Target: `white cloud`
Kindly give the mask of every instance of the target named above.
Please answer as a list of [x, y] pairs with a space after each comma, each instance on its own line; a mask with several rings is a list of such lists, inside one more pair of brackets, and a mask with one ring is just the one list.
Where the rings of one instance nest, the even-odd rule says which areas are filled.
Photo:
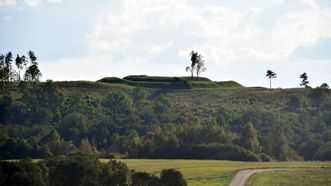
[[16, 0], [0, 0], [0, 7], [11, 7], [16, 5], [17, 4]]
[[39, 6], [46, 3], [53, 4], [59, 4], [63, 2], [63, 0], [24, 0], [20, 1], [14, 0], [0, 0], [0, 7], [13, 7], [25, 5], [25, 6], [34, 7]]
[[[263, 10], [253, 7], [244, 11], [240, 11], [230, 7], [216, 6], [205, 6], [197, 7], [189, 6], [185, 0], [144, 0], [140, 1], [130, 0], [125, 0], [119, 12], [113, 12], [104, 20], [98, 23], [93, 33], [89, 35], [89, 43], [93, 52], [97, 54], [106, 54], [115, 55], [129, 52], [129, 55], [139, 55], [142, 59], [152, 54], [148, 52], [155, 45], [163, 45], [169, 41], [173, 41], [173, 47], [180, 51], [185, 51], [193, 49], [198, 49], [206, 53], [213, 62], [220, 63], [226, 63], [241, 59], [270, 60], [277, 60], [286, 59], [292, 56], [297, 48], [309, 45], [315, 42], [322, 37], [331, 37], [331, 13], [329, 9], [316, 9], [317, 5], [311, 0], [302, 0], [303, 3], [308, 5], [314, 8], [303, 9], [299, 11], [278, 15], [277, 18], [269, 21], [275, 21], [269, 26], [264, 26], [260, 21], [268, 13], [269, 9]], [[286, 3], [280, 0], [279, 3]], [[184, 41], [189, 38], [191, 41]]]
[[42, 0], [24, 0], [24, 3], [25, 5], [33, 7], [41, 5], [43, 2]]
[[283, 19], [277, 21], [274, 28], [275, 28], [271, 33], [271, 42], [270, 53], [272, 57], [277, 59], [276, 56], [279, 56], [284, 58], [288, 58], [292, 56], [298, 48], [302, 47], [306, 47], [313, 44], [322, 38], [331, 37], [331, 12], [329, 9], [323, 10], [311, 9], [287, 14]]
[[272, 3], [277, 4], [281, 4], [285, 1], [283, 0], [271, 0]]
[[302, 2], [306, 5], [311, 7], [317, 9], [319, 8], [315, 1], [316, 0], [302, 0]]
[[[312, 0], [295, 0], [295, 4], [299, 2], [302, 7], [292, 10], [285, 7], [293, 1], [273, 0], [269, 1], [270, 5], [266, 8], [251, 7], [245, 10], [235, 7], [216, 5], [204, 5], [204, 1], [198, 6], [191, 6], [187, 0], [124, 0], [121, 6], [107, 15], [102, 16], [96, 25], [94, 31], [88, 34], [87, 43], [89, 50], [85, 57], [77, 59], [66, 59], [66, 66], [74, 65], [83, 60], [86, 67], [82, 66], [78, 73], [88, 73], [94, 68], [102, 69], [100, 75], [105, 76], [110, 74], [120, 76], [125, 74], [151, 72], [163, 73], [167, 69], [166, 65], [178, 67], [167, 72], [174, 72], [170, 75], [181, 75], [185, 73], [182, 67], [189, 62], [189, 51], [196, 50], [203, 53], [208, 63], [214, 66], [223, 66], [244, 61], [291, 61], [297, 58], [295, 51], [299, 48], [308, 46], [323, 38], [331, 37], [331, 10], [327, 8], [321, 8]], [[160, 60], [167, 60], [176, 60], [170, 64], [160, 63], [158, 67], [154, 65]], [[44, 68], [53, 69], [51, 65]], [[63, 60], [58, 63], [64, 64]], [[82, 78], [87, 76], [76, 76]], [[144, 64], [148, 64], [143, 68]]]
[[46, 2], [53, 4], [59, 4], [63, 2], [63, 0], [46, 0]]

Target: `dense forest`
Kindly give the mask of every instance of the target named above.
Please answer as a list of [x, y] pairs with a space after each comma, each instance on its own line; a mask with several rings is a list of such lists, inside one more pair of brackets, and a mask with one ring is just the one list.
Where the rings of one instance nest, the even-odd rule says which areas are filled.
[[95, 82], [49, 82], [32, 84], [28, 83], [10, 84], [0, 93], [0, 155], [2, 159], [14, 159], [27, 157], [36, 158], [41, 158], [66, 154], [78, 151], [85, 153], [96, 153], [103, 157], [142, 158], [176, 158], [217, 159], [265, 161], [272, 160], [330, 160], [331, 146], [331, 106], [329, 90], [320, 88], [310, 89], [273, 90], [248, 88], [236, 89], [227, 88], [221, 89], [156, 89], [133, 86]]
[[[37, 82], [41, 74], [39, 70], [35, 73], [38, 66], [32, 55], [31, 66], [26, 65], [26, 74], [21, 81], [21, 75], [11, 79], [7, 76], [2, 76], [0, 95], [0, 159], [40, 158], [55, 157], [79, 152], [85, 154], [106, 158], [149, 158], [218, 159], [252, 161], [293, 160], [331, 160], [331, 94], [328, 87], [289, 89], [245, 88], [234, 82], [214, 82], [206, 78], [190, 78], [134, 76], [130, 76], [123, 79], [117, 78], [105, 78], [97, 82], [78, 81], [74, 82]], [[6, 59], [4, 55], [2, 69], [6, 69]]]

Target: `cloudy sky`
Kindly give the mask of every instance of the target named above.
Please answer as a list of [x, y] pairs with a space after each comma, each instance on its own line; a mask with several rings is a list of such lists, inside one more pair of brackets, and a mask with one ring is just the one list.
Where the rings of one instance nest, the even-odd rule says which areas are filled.
[[115, 76], [122, 77], [133, 74], [176, 76], [190, 75], [185, 72], [185, 67], [190, 64], [190, 51], [195, 50], [203, 54], [207, 69], [202, 75], [217, 81], [234, 80], [246, 86], [268, 86], [268, 80], [265, 76], [267, 69], [275, 71], [279, 77], [273, 81], [275, 87], [298, 87], [300, 81], [299, 75], [306, 71], [312, 86], [318, 86], [325, 82], [331, 85], [331, 0], [325, 0], [226, 0], [97, 0], [0, 0], [0, 53], [11, 51], [15, 54], [25, 54], [29, 50], [35, 51], [43, 74], [43, 80], [49, 79], [56, 80], [97, 80], [106, 76]]

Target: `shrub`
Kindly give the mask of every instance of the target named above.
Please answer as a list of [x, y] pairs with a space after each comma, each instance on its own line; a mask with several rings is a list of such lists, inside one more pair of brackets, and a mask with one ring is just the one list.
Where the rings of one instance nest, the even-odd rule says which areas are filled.
[[136, 172], [132, 174], [131, 178], [132, 186], [152, 186], [161, 185], [160, 180], [158, 177], [154, 176], [144, 172]]
[[268, 155], [264, 153], [261, 153], [259, 156], [261, 160], [261, 161], [265, 162], [269, 162], [272, 161], [272, 157], [271, 157]]
[[183, 175], [179, 171], [172, 169], [165, 169], [164, 171], [163, 169], [160, 175], [160, 179], [161, 183], [167, 186], [186, 186], [187, 184], [183, 177]]
[[42, 164], [33, 163], [31, 159], [24, 159], [18, 162], [8, 162], [4, 161], [0, 162], [0, 179], [1, 185], [24, 186], [43, 186], [47, 185], [46, 178], [44, 177], [44, 173], [43, 169]]
[[99, 176], [100, 180], [100, 185], [111, 185], [109, 186], [116, 185], [126, 185], [128, 181], [128, 175], [129, 171], [128, 167], [124, 163], [113, 160], [112, 160], [108, 162], [108, 163], [100, 165], [100, 172]]

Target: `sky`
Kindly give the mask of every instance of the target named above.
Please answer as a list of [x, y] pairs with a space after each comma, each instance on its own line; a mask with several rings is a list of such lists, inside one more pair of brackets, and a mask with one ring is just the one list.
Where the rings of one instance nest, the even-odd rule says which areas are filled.
[[0, 53], [4, 54], [11, 50], [14, 54], [26, 54], [30, 49], [35, 52], [43, 75], [42, 80], [52, 79], [53, 81], [72, 80], [90, 80], [94, 81], [105, 77], [135, 75], [189, 76], [185, 69], [190, 63], [190, 52], [193, 50], [203, 54], [207, 71], [200, 75], [216, 81], [234, 80], [246, 86], [269, 86], [269, 81], [265, 74], [268, 69], [277, 73], [277, 78], [273, 80], [273, 87], [279, 88], [299, 87], [300, 81], [299, 77], [303, 72], [307, 72], [311, 87], [319, 86], [323, 83], [331, 84], [331, 0], [235, 0], [98, 0], [0, 0]]

